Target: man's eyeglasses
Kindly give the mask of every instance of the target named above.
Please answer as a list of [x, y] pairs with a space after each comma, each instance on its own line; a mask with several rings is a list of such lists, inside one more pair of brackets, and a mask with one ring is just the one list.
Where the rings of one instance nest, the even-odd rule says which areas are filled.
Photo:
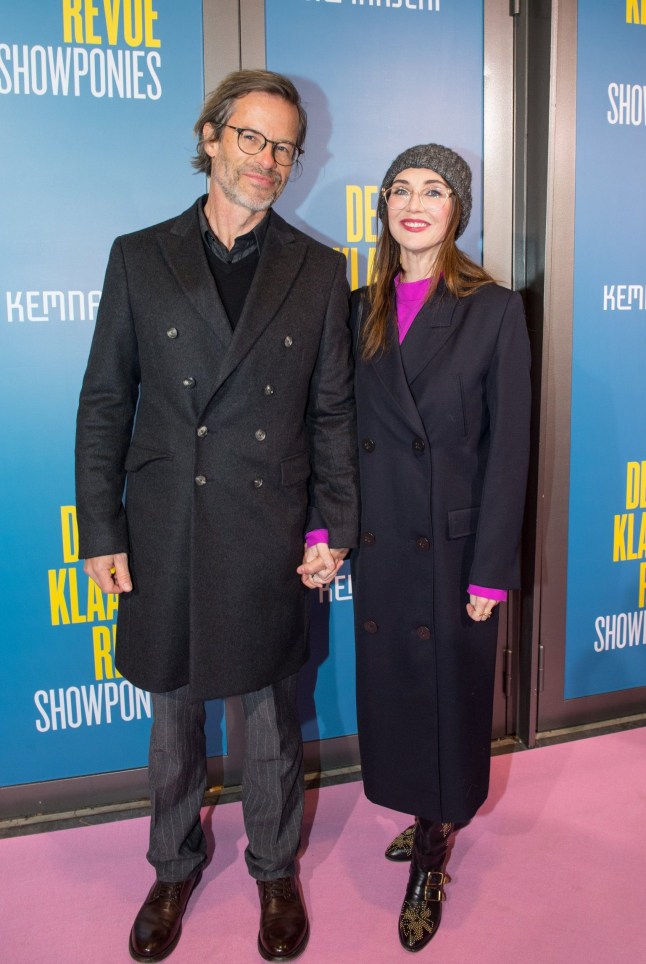
[[284, 166], [289, 166], [296, 162], [304, 152], [301, 148], [288, 141], [273, 141], [259, 132], [252, 129], [241, 128], [226, 124], [222, 124], [219, 126], [229, 128], [237, 133], [238, 146], [242, 152], [248, 155], [255, 155], [261, 153], [269, 142], [272, 146], [272, 155], [277, 164]]
[[434, 213], [442, 209], [448, 200], [454, 193], [451, 189], [440, 186], [428, 185], [418, 191], [411, 190], [401, 185], [394, 185], [389, 188], [383, 190], [382, 194], [390, 210], [397, 211], [405, 209], [409, 204], [414, 194], [418, 194], [421, 206], [429, 213]]

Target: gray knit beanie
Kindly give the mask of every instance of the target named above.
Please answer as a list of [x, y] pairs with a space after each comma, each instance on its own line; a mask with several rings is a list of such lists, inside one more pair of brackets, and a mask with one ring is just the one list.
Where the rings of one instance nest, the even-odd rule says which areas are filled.
[[[466, 230], [472, 208], [471, 185], [471, 170], [464, 159], [449, 148], [436, 144], [429, 144], [412, 147], [399, 154], [388, 169], [381, 186], [382, 191], [390, 187], [398, 174], [409, 168], [428, 168], [439, 174], [447, 183], [460, 199], [462, 209], [460, 221], [456, 233], [457, 238]], [[378, 206], [378, 214], [383, 222], [386, 214], [386, 203], [381, 191]]]

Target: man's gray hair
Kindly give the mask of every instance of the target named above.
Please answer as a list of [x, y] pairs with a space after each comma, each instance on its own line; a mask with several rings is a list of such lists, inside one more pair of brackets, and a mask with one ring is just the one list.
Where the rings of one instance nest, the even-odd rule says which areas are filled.
[[307, 116], [298, 92], [293, 83], [285, 76], [271, 71], [256, 69], [247, 69], [229, 73], [207, 98], [194, 128], [197, 139], [196, 154], [192, 161], [193, 167], [209, 176], [211, 169], [211, 158], [204, 149], [204, 127], [208, 122], [213, 128], [213, 140], [220, 140], [222, 125], [227, 123], [235, 108], [237, 100], [251, 93], [266, 93], [280, 97], [298, 109], [299, 122], [296, 145], [301, 149], [305, 140], [307, 125]]

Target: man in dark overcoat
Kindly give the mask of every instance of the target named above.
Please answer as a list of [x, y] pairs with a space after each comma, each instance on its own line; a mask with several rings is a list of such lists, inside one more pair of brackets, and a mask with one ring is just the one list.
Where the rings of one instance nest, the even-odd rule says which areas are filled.
[[210, 175], [209, 193], [179, 217], [114, 241], [77, 417], [77, 506], [81, 554], [87, 572], [104, 592], [119, 592], [117, 667], [130, 682], [152, 692], [153, 718], [149, 763], [152, 816], [148, 857], [158, 878], [137, 916], [130, 937], [130, 956], [139, 961], [160, 961], [176, 947], [187, 902], [207, 855], [199, 814], [206, 782], [203, 700], [242, 694], [247, 742], [242, 794], [249, 873], [258, 881], [261, 909], [258, 949], [266, 960], [288, 960], [303, 951], [310, 931], [294, 869], [303, 809], [302, 741], [296, 707], [296, 676], [307, 657], [307, 592], [303, 583], [332, 577], [355, 539], [358, 525], [354, 413], [347, 287], [344, 258], [289, 225], [271, 209], [301, 155], [307, 120], [296, 89], [287, 78], [265, 71], [240, 71], [228, 76], [207, 100], [195, 128], [198, 141], [196, 168]]

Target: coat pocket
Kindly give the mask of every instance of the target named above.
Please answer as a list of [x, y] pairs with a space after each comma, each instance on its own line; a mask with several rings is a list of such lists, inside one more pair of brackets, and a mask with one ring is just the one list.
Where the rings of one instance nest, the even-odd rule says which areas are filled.
[[159, 460], [172, 460], [173, 456], [169, 453], [158, 450], [146, 448], [132, 442], [128, 450], [125, 461], [125, 468], [127, 472], [136, 472], [148, 463]]
[[310, 472], [310, 461], [308, 452], [304, 452], [282, 460], [280, 464], [281, 478], [281, 485], [286, 486], [305, 481], [309, 478]]
[[462, 538], [476, 533], [480, 507], [474, 507], [449, 511], [448, 516], [448, 535], [449, 539], [453, 539]]

